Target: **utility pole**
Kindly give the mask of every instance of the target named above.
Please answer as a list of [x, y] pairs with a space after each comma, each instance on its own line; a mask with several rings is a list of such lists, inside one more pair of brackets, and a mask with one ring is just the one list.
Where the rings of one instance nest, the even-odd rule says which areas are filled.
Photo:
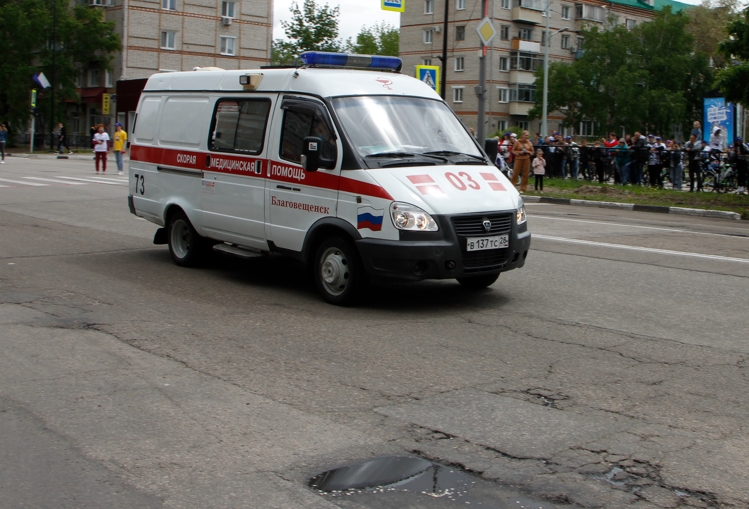
[[444, 17], [442, 33], [442, 51], [441, 62], [442, 60], [441, 79], [440, 90], [442, 99], [444, 100], [446, 96], [446, 78], [447, 56], [448, 28], [449, 4], [449, 0], [445, 0]]
[[483, 20], [478, 32], [481, 38], [481, 54], [479, 58], [479, 83], [475, 88], [475, 92], [478, 97], [478, 108], [476, 137], [482, 146], [485, 138], [485, 121], [486, 69], [487, 45], [493, 38], [495, 32], [490, 19], [487, 25], [488, 13], [488, 0], [482, 0], [482, 8]]
[[57, 0], [53, 0], [53, 16], [52, 39], [51, 48], [52, 46], [52, 54], [51, 79], [50, 81], [51, 85], [51, 99], [50, 110], [51, 110], [49, 122], [50, 136], [50, 149], [51, 151], [55, 150], [54, 136], [55, 122], [55, 90], [56, 84], [55, 80], [56, 54], [56, 34], [57, 12]]

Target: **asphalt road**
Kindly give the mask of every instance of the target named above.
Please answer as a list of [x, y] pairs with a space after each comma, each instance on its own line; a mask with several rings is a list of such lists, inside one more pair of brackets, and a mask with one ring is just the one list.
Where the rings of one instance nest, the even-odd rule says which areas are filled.
[[749, 222], [539, 204], [528, 204], [533, 243], [526, 267], [503, 275], [489, 290], [469, 293], [452, 280], [376, 287], [357, 309], [338, 308], [323, 303], [297, 263], [277, 256], [247, 261], [225, 258], [209, 268], [194, 270], [175, 267], [165, 247], [151, 244], [155, 226], [128, 214], [126, 177], [94, 175], [93, 161], [82, 155], [70, 160], [8, 158], [0, 177], [0, 508], [210, 508], [465, 507], [460, 497], [397, 491], [325, 496], [306, 487], [307, 479], [330, 468], [388, 455], [415, 455], [480, 476], [464, 494], [480, 507], [749, 507], [749, 387], [746, 360], [749, 355]]

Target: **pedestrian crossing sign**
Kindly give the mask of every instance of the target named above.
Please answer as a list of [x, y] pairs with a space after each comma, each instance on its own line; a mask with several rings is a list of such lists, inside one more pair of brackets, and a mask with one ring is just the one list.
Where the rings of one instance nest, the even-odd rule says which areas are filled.
[[440, 86], [439, 75], [440, 68], [439, 66], [421, 65], [416, 65], [416, 77], [438, 93], [440, 93]]
[[403, 12], [405, 11], [405, 6], [406, 0], [381, 0], [381, 8], [386, 11]]

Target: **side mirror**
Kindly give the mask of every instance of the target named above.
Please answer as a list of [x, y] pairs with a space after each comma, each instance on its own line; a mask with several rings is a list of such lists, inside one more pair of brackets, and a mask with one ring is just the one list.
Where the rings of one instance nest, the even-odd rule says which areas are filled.
[[486, 153], [489, 157], [492, 162], [496, 162], [498, 151], [498, 141], [494, 138], [488, 138], [484, 140], [484, 149]]
[[314, 172], [320, 168], [320, 154], [322, 146], [322, 139], [318, 137], [309, 136], [304, 138], [301, 159], [302, 165], [305, 171]]

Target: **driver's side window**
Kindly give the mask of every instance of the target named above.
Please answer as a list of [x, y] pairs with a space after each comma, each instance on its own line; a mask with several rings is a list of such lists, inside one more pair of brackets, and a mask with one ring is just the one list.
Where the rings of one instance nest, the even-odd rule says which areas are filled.
[[279, 156], [283, 159], [301, 164], [301, 159], [304, 138], [308, 136], [316, 136], [322, 139], [321, 155], [323, 159], [335, 160], [336, 154], [335, 140], [326, 123], [310, 112], [287, 109], [284, 113]]

